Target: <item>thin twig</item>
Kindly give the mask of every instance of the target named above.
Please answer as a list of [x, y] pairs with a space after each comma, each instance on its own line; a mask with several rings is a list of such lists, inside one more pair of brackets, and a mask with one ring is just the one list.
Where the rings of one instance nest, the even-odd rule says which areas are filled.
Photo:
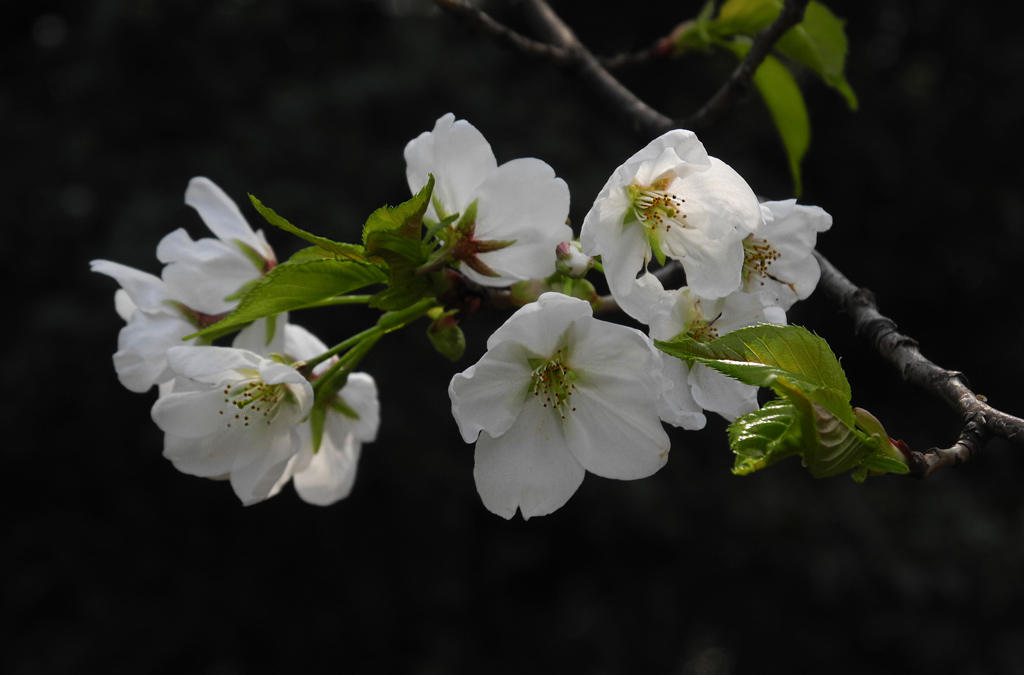
[[465, 21], [480, 33], [489, 37], [523, 55], [544, 60], [556, 65], [563, 66], [570, 62], [570, 56], [565, 50], [551, 44], [531, 39], [509, 28], [475, 6], [463, 0], [433, 0], [435, 5], [454, 16]]
[[609, 57], [597, 56], [596, 58], [603, 67], [610, 71], [645, 65], [671, 57], [673, 50], [673, 44], [670, 38], [666, 37], [660, 39], [648, 48], [636, 52], [624, 53]]
[[607, 102], [610, 108], [617, 112], [628, 121], [639, 134], [654, 137], [677, 126], [674, 120], [651, 107], [616, 79], [578, 39], [572, 31], [544, 0], [522, 0], [538, 28], [551, 43], [565, 50], [570, 56], [571, 62], [570, 67], [574, 69], [580, 78]]
[[771, 51], [778, 40], [789, 30], [801, 22], [809, 0], [785, 0], [782, 10], [775, 21], [756, 35], [750, 49], [730, 77], [709, 101], [699, 110], [683, 120], [682, 127], [690, 129], [708, 127], [737, 100], [739, 96], [749, 88], [755, 72]]
[[820, 253], [814, 251], [822, 272], [819, 287], [854, 320], [855, 334], [867, 341], [875, 351], [898, 371], [904, 381], [918, 386], [934, 395], [959, 413], [966, 424], [956, 444], [946, 448], [933, 448], [923, 453], [913, 452], [911, 467], [915, 474], [924, 476], [939, 468], [962, 463], [978, 452], [990, 434], [1024, 446], [1024, 420], [991, 407], [983, 398], [972, 391], [962, 373], [941, 368], [922, 355], [915, 340], [899, 332], [894, 322], [879, 312], [873, 294], [854, 285]]

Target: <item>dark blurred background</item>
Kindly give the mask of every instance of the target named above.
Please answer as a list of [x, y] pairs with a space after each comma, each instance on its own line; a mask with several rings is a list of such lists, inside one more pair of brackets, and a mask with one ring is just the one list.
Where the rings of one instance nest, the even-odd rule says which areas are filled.
[[[372, 209], [407, 198], [402, 147], [449, 110], [474, 123], [492, 143], [498, 160], [539, 156], [569, 183], [577, 225], [612, 169], [644, 143], [572, 77], [508, 52], [420, 0], [380, 3], [335, 0], [71, 0], [8, 4], [0, 31], [0, 176], [7, 313], [2, 365], [7, 384], [0, 545], [0, 672], [7, 673], [479, 673], [1024, 673], [1024, 460], [1021, 448], [994, 440], [974, 462], [921, 481], [883, 476], [858, 487], [846, 476], [816, 481], [793, 460], [751, 477], [734, 477], [721, 419], [702, 432], [676, 433], [670, 463], [652, 479], [622, 483], [589, 476], [568, 505], [548, 517], [506, 522], [482, 508], [472, 481], [472, 448], [462, 443], [449, 412], [447, 380], [474, 361], [502, 314], [479, 318], [466, 327], [471, 346], [464, 361], [454, 365], [433, 353], [418, 327], [390, 337], [364, 363], [380, 385], [384, 423], [377, 443], [365, 447], [353, 495], [329, 509], [302, 504], [290, 487], [270, 501], [243, 509], [227, 484], [181, 475], [161, 455], [161, 435], [148, 418], [154, 395], [132, 395], [118, 384], [110, 361], [122, 323], [113, 310], [114, 282], [88, 272], [88, 260], [104, 257], [156, 273], [155, 244], [177, 226], [203, 237], [202, 223], [181, 201], [189, 177], [208, 175], [241, 203], [249, 191], [294, 223], [334, 238], [353, 240]], [[802, 201], [820, 205], [836, 217], [819, 248], [855, 281], [877, 292], [881, 306], [939, 364], [962, 371], [998, 407], [1021, 414], [1024, 322], [1019, 291], [1024, 225], [1022, 150], [1024, 42], [1006, 4], [867, 0], [829, 4], [849, 24], [849, 80], [862, 101], [857, 113], [813, 78], [802, 79], [814, 129]], [[955, 441], [958, 422], [940, 403], [906, 386], [850, 333], [850, 321], [817, 295], [790, 314], [829, 340], [851, 378], [855, 398], [916, 450]], [[752, 93], [700, 137], [710, 152], [730, 163], [767, 199], [791, 196], [785, 161], [760, 100]], [[700, 3], [653, 0], [640, 8], [554, 0], [555, 9], [601, 54], [641, 48], [699, 10]], [[625, 72], [623, 78], [664, 110], [684, 116], [704, 101], [734, 66], [728, 56], [698, 57]], [[345, 310], [294, 317], [331, 343], [369, 324], [371, 313]], [[267, 234], [283, 258], [299, 246], [276, 230]], [[494, 14], [527, 28], [504, 3], [491, 3]]]

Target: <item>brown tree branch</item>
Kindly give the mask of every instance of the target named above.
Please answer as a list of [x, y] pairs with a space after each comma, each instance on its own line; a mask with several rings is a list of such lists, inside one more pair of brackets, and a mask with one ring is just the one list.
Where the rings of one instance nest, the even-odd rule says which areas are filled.
[[627, 120], [639, 135], [650, 138], [679, 127], [694, 129], [707, 127], [726, 111], [749, 86], [755, 71], [785, 32], [801, 22], [808, 0], [786, 0], [778, 18], [756, 36], [748, 53], [716, 94], [695, 113], [680, 121], [659, 112], [637, 96], [610, 73], [607, 67], [616, 67], [633, 62], [644, 62], [666, 56], [671, 45], [664, 39], [651, 48], [634, 55], [627, 55], [601, 60], [588, 50], [545, 0], [520, 0], [547, 42], [533, 40], [508, 28], [465, 0], [433, 0], [438, 7], [466, 21], [480, 32], [526, 56], [542, 59], [556, 66], [573, 71], [607, 103], [609, 107]]
[[983, 397], [974, 393], [961, 373], [939, 367], [921, 354], [915, 340], [899, 332], [894, 322], [879, 312], [873, 294], [854, 285], [822, 255], [814, 251], [822, 272], [819, 287], [853, 319], [856, 334], [867, 341], [878, 354], [898, 371], [905, 382], [916, 385], [934, 395], [959, 413], [966, 424], [958, 441], [949, 448], [933, 448], [925, 452], [912, 452], [910, 465], [913, 473], [923, 477], [937, 469], [961, 463], [976, 455], [991, 434], [1018, 444], [1024, 444], [1024, 420], [991, 407]]
[[564, 50], [570, 57], [566, 67], [571, 69], [607, 103], [610, 108], [618, 113], [641, 135], [647, 137], [657, 136], [677, 126], [674, 120], [651, 107], [616, 79], [578, 39], [572, 31], [544, 0], [521, 0], [539, 30], [548, 41]]

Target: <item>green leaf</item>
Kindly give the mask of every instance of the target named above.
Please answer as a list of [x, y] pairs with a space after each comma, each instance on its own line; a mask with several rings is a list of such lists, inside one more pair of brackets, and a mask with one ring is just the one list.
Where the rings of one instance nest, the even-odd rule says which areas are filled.
[[312, 303], [346, 293], [373, 284], [385, 282], [386, 277], [383, 271], [375, 264], [329, 258], [296, 263], [287, 263], [277, 266], [255, 284], [241, 300], [233, 312], [215, 324], [186, 338], [209, 334], [222, 335], [257, 319], [302, 307]]
[[674, 53], [677, 57], [690, 51], [708, 51], [713, 43], [712, 37], [708, 30], [715, 8], [715, 0], [708, 0], [702, 8], [697, 17], [678, 26], [674, 29], [670, 37], [674, 48]]
[[[823, 4], [813, 1], [807, 5], [801, 23], [787, 31], [773, 47], [776, 51], [812, 70], [828, 85], [839, 92], [853, 111], [858, 107], [857, 97], [845, 77], [844, 73], [848, 44], [843, 21], [837, 17]], [[752, 36], [768, 26], [777, 18], [783, 6], [783, 0], [728, 0], [722, 7], [716, 19], [706, 24], [708, 34], [720, 39], [732, 37], [739, 34]]]
[[374, 231], [367, 236], [367, 250], [371, 251], [376, 255], [380, 256], [390, 263], [394, 262], [393, 256], [387, 256], [388, 252], [396, 254], [408, 262], [410, 267], [414, 268], [426, 260], [426, 253], [419, 238], [410, 238], [401, 236], [392, 232], [384, 231]]
[[411, 199], [395, 207], [382, 207], [371, 214], [363, 228], [363, 243], [369, 253], [373, 250], [369, 238], [375, 233], [386, 232], [402, 237], [419, 239], [422, 226], [423, 216], [429, 203], [434, 183], [432, 174], [426, 185]]
[[793, 404], [783, 398], [771, 400], [760, 409], [738, 418], [728, 428], [731, 447], [736, 456], [733, 472], [738, 475], [747, 475], [785, 458], [799, 453], [801, 447], [802, 433]]
[[430, 295], [433, 289], [431, 281], [427, 276], [418, 276], [384, 289], [373, 296], [368, 302], [368, 306], [386, 311], [399, 311], [411, 306], [421, 299]]
[[285, 263], [299, 263], [313, 260], [330, 259], [337, 259], [337, 257], [333, 252], [317, 246], [311, 246], [299, 250], [290, 257]]
[[844, 22], [833, 14], [827, 7], [817, 2], [809, 2], [802, 22], [784, 34], [775, 47], [777, 51], [807, 67], [820, 76], [824, 82], [844, 96], [851, 110], [856, 110], [858, 106], [857, 98], [844, 75], [845, 64], [848, 48], [848, 42], [844, 28]]
[[819, 479], [854, 470], [854, 479], [862, 480], [870, 472], [905, 473], [907, 469], [898, 450], [892, 447], [878, 422], [862, 411], [856, 414], [850, 404], [850, 387], [838, 360], [823, 339], [798, 326], [777, 326], [764, 324], [740, 329], [706, 343], [698, 342], [684, 335], [668, 342], [654, 341], [658, 348], [690, 363], [701, 363], [745, 383], [772, 388], [779, 397], [758, 410], [738, 418], [729, 428], [730, 445], [736, 456], [733, 472], [744, 476], [791, 455], [800, 455], [811, 474]]
[[763, 324], [739, 329], [706, 343], [698, 342], [684, 335], [670, 341], [655, 341], [656, 346], [670, 355], [692, 362], [704, 363], [724, 374], [748, 384], [774, 388], [777, 379], [784, 376], [791, 385], [799, 387], [824, 405], [829, 405], [850, 424], [854, 424], [853, 412], [848, 403], [851, 396], [850, 386], [837, 358], [824, 340], [802, 327]]
[[717, 17], [709, 24], [708, 29], [712, 34], [718, 37], [730, 37], [737, 34], [753, 35], [769, 25], [777, 18], [781, 11], [783, 4], [782, 0], [727, 0], [720, 9]]
[[[753, 83], [761, 95], [769, 111], [785, 149], [794, 186], [794, 194], [799, 196], [802, 191], [801, 163], [810, 143], [810, 126], [809, 117], [802, 94], [793, 76], [779, 60], [769, 55], [756, 70], [753, 77]], [[741, 59], [749, 52], [750, 43], [734, 41], [723, 44]]]
[[269, 223], [301, 238], [326, 251], [333, 253], [337, 258], [362, 261], [367, 260], [361, 246], [333, 241], [307, 232], [295, 226], [269, 208], [265, 206], [254, 196], [250, 194], [249, 198], [254, 206], [265, 219]]

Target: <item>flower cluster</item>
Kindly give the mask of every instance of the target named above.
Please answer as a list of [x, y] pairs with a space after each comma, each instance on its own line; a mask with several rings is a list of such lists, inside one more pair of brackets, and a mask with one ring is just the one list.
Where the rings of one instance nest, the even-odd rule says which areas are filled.
[[[820, 272], [813, 251], [817, 234], [832, 226], [823, 210], [789, 201], [761, 203], [746, 182], [724, 162], [709, 156], [692, 131], [674, 130], [656, 139], [614, 171], [584, 219], [579, 242], [571, 240], [568, 187], [544, 161], [526, 157], [498, 165], [489, 144], [475, 127], [449, 113], [405, 147], [407, 182], [415, 197], [399, 225], [377, 220], [363, 246], [331, 242], [298, 229], [257, 205], [269, 220], [320, 246], [320, 254], [305, 252], [280, 265], [262, 233], [253, 231], [233, 201], [207, 178], [193, 178], [184, 196], [216, 237], [194, 241], [181, 229], [161, 240], [156, 256], [165, 265], [159, 277], [105, 260], [92, 261], [92, 269], [119, 281], [114, 304], [125, 321], [113, 360], [121, 382], [134, 392], [160, 387], [151, 416], [165, 434], [164, 454], [183, 473], [228, 480], [245, 505], [276, 495], [289, 480], [304, 501], [326, 506], [351, 492], [362, 444], [375, 440], [381, 416], [374, 379], [353, 369], [381, 336], [427, 314], [433, 319], [431, 338], [446, 356], [461, 354], [459, 321], [474, 312], [492, 287], [528, 286], [562, 292], [537, 292], [519, 309], [488, 339], [486, 355], [452, 379], [449, 388], [452, 411], [465, 442], [475, 444], [475, 481], [485, 507], [504, 517], [546, 515], [566, 504], [587, 472], [624, 481], [649, 476], [666, 464], [670, 443], [664, 424], [700, 430], [709, 410], [731, 420], [757, 408], [756, 390], [699, 364], [692, 367], [655, 349], [653, 341], [686, 337], [703, 342], [754, 323], [786, 323], [786, 310], [815, 289]], [[372, 296], [336, 297], [338, 285], [316, 299], [328, 304], [360, 301], [389, 310], [377, 325], [331, 348], [282, 313], [250, 322], [227, 347], [213, 346], [202, 331], [230, 314], [250, 290], [264, 300], [282, 277], [324, 260], [343, 282], [402, 284]], [[593, 268], [603, 272], [615, 305], [649, 329], [645, 332], [595, 318], [592, 302], [573, 296], [597, 298], [584, 276]], [[656, 267], [682, 266], [687, 285], [666, 290]], [[266, 312], [299, 309], [308, 303], [287, 300]], [[286, 280], [282, 298], [294, 291]], [[239, 322], [259, 315], [243, 312]]]
[[[584, 255], [600, 257], [609, 290], [620, 309], [649, 327], [649, 335], [592, 318], [589, 303], [549, 293], [517, 312], [488, 340], [488, 351], [478, 364], [455, 376], [449, 388], [454, 414], [465, 441], [476, 442], [476, 484], [486, 507], [509, 519], [518, 507], [524, 518], [549, 513], [564, 504], [580, 484], [585, 470], [610, 478], [638, 478], [652, 474], [666, 461], [669, 446], [661, 421], [691, 430], [704, 427], [706, 410], [732, 420], [757, 408], [756, 390], [699, 364], [692, 367], [654, 351], [651, 339], [669, 340], [681, 335], [705, 342], [733, 330], [758, 323], [786, 323], [786, 309], [812, 292], [821, 273], [812, 253], [817, 233], [831, 227], [831, 217], [820, 208], [797, 205], [794, 200], [760, 203], [750, 186], [726, 163], [708, 155], [692, 131], [673, 130], [656, 139], [614, 171], [583, 221], [580, 243]], [[668, 266], [674, 260], [684, 268], [687, 286], [667, 290], [650, 265]]]
[[[164, 454], [182, 472], [206, 478], [228, 478], [237, 496], [248, 506], [274, 495], [290, 477], [301, 497], [312, 504], [329, 504], [349, 494], [362, 442], [374, 440], [379, 422], [376, 386], [368, 375], [353, 372], [336, 396], [346, 404], [327, 410], [322, 441], [316, 453], [308, 417], [313, 401], [312, 384], [290, 364], [324, 353], [326, 347], [305, 329], [288, 323], [286, 314], [255, 321], [235, 335], [231, 347], [208, 346], [199, 337], [183, 343], [183, 338], [212, 325], [232, 311], [245, 290], [277, 265], [276, 257], [261, 231], [254, 232], [233, 201], [209, 179], [198, 177], [191, 180], [184, 196], [216, 237], [192, 240], [183, 228], [168, 234], [157, 247], [157, 258], [165, 265], [160, 277], [110, 261], [94, 260], [92, 270], [115, 278], [121, 287], [115, 294], [115, 307], [126, 323], [120, 334], [113, 364], [123, 385], [134, 392], [144, 392], [158, 384], [160, 395], [152, 410], [153, 419], [165, 434]], [[353, 420], [335, 408], [356, 412]]]

